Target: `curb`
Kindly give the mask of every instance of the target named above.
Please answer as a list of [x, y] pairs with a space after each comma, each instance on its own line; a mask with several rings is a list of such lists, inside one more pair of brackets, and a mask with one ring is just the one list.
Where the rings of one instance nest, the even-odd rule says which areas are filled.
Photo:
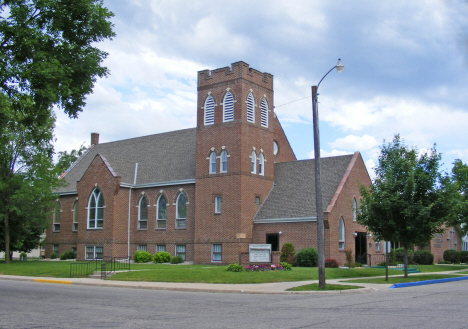
[[408, 287], [413, 286], [417, 286], [424, 285], [441, 283], [457, 281], [466, 280], [468, 280], [468, 276], [466, 277], [446, 278], [442, 279], [438, 279], [422, 281], [409, 282], [405, 283], [398, 283], [394, 284], [389, 288], [391, 289]]
[[33, 279], [33, 282], [49, 283], [60, 284], [70, 284], [74, 283], [72, 281], [58, 280], [40, 279]]

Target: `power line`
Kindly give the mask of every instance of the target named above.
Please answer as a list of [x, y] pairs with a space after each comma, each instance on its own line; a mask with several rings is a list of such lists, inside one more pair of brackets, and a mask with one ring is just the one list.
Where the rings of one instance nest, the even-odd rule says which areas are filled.
[[304, 99], [309, 98], [312, 96], [308, 96], [301, 98], [287, 103], [277, 106], [274, 107], [276, 108], [290, 104]]

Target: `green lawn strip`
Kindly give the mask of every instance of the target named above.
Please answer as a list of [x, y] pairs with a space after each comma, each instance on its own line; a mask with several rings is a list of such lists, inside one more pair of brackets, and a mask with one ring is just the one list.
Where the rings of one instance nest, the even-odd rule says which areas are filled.
[[326, 288], [320, 288], [318, 283], [312, 283], [314, 284], [309, 284], [291, 288], [290, 289], [286, 289], [286, 291], [317, 291], [338, 290], [346, 290], [363, 288], [365, 287], [348, 285], [332, 284], [326, 284]]
[[25, 262], [21, 261], [13, 261], [9, 264], [5, 264], [5, 261], [0, 261], [0, 274], [3, 275], [31, 276], [38, 277], [70, 278], [70, 261], [49, 261], [29, 260]]
[[385, 281], [385, 278], [373, 278], [365, 279], [347, 280], [342, 282], [364, 283], [375, 284], [389, 284], [400, 283], [413, 282], [431, 280], [449, 278], [461, 277], [461, 275], [437, 274], [425, 274], [423, 275], [410, 275], [406, 278], [402, 276], [390, 277], [389, 276], [388, 281]]
[[468, 265], [420, 265], [420, 269], [422, 273], [442, 272], [447, 271], [455, 271], [459, 270], [468, 269]]

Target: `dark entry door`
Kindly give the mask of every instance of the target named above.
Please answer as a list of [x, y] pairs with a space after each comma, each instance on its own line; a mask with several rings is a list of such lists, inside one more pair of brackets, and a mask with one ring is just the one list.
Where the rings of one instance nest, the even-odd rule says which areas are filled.
[[271, 244], [271, 251], [279, 251], [279, 234], [275, 233], [277, 234], [266, 234], [266, 244]]
[[355, 262], [358, 262], [362, 264], [367, 264], [367, 234], [364, 232], [357, 232], [357, 234], [355, 237]]

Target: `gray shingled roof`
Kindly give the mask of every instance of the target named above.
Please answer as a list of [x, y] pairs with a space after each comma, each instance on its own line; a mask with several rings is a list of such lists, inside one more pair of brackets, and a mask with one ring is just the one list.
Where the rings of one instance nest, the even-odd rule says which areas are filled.
[[[275, 176], [274, 180], [275, 184], [254, 219], [257, 223], [263, 220], [306, 218], [316, 217], [315, 184], [315, 161], [313, 160], [307, 160], [277, 163], [275, 165]], [[342, 179], [354, 154], [349, 155], [324, 158], [321, 159], [321, 177], [322, 187], [323, 211], [325, 211]]]
[[58, 193], [76, 192], [76, 182], [79, 181], [97, 154], [103, 155], [116, 174], [121, 177], [121, 184], [133, 184], [134, 179], [135, 163], [138, 163], [137, 185], [184, 180], [195, 179], [195, 162], [196, 128], [188, 129], [106, 143], [98, 144], [88, 150], [86, 154], [65, 174], [64, 178], [68, 185], [59, 189]]

